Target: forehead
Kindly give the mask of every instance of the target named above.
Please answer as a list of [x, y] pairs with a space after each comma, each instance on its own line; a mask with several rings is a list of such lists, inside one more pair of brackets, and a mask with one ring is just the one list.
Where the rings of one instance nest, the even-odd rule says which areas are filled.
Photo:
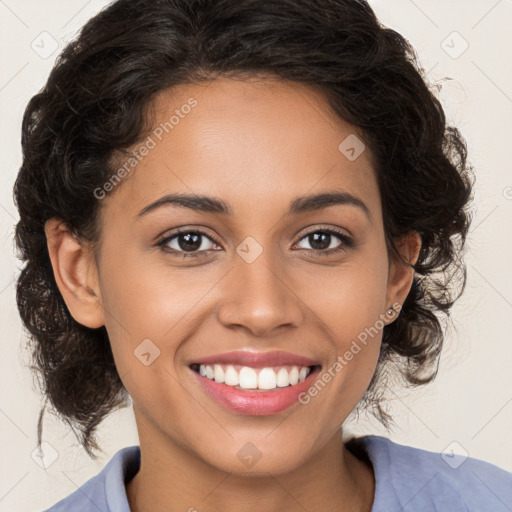
[[139, 153], [137, 164], [112, 197], [114, 204], [126, 211], [137, 212], [162, 195], [176, 192], [220, 197], [230, 204], [234, 212], [253, 211], [259, 207], [279, 204], [286, 208], [292, 198], [336, 189], [343, 190], [363, 198], [370, 209], [380, 210], [379, 192], [368, 149], [362, 150], [363, 144], [352, 126], [343, 121], [333, 113], [321, 93], [306, 85], [275, 80], [219, 78], [210, 82], [182, 85], [160, 92], [153, 101], [149, 110], [152, 127], [147, 137], [133, 149]]

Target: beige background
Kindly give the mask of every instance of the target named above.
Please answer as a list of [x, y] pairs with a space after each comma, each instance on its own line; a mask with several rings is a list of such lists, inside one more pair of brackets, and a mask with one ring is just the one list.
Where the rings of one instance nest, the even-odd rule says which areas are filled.
[[[512, 144], [512, 67], [512, 0], [372, 0], [371, 4], [383, 23], [400, 32], [412, 42], [431, 78], [442, 81], [441, 98], [450, 122], [460, 127], [468, 142], [471, 160], [477, 170], [476, 216], [468, 243], [468, 282], [465, 294], [454, 310], [455, 329], [449, 331], [439, 375], [433, 384], [415, 392], [398, 391], [391, 404], [399, 427], [389, 434], [378, 423], [365, 420], [350, 425], [353, 432], [383, 434], [398, 442], [441, 452], [445, 450], [481, 458], [512, 471], [512, 444], [509, 440], [512, 423], [512, 339], [509, 322], [512, 317], [512, 240], [512, 177], [510, 152]], [[20, 129], [23, 110], [30, 97], [42, 87], [64, 40], [107, 3], [100, 0], [0, 0], [0, 32], [2, 36], [0, 74], [2, 166], [0, 194], [0, 228], [2, 260], [0, 275], [0, 295], [2, 318], [0, 418], [0, 512], [35, 512], [49, 507], [99, 471], [119, 448], [138, 443], [131, 408], [112, 415], [102, 426], [99, 440], [105, 451], [105, 456], [93, 463], [78, 445], [70, 429], [47, 415], [43, 438], [54, 448], [57, 459], [44, 471], [31, 456], [36, 444], [36, 430], [40, 399], [26, 365], [25, 340], [15, 302], [14, 277], [19, 266], [13, 251], [13, 233], [17, 213], [12, 201], [12, 187], [21, 161]], [[45, 47], [49, 52], [55, 46], [54, 54], [40, 56], [30, 45], [40, 37], [48, 38]], [[464, 45], [470, 46], [458, 57]]]

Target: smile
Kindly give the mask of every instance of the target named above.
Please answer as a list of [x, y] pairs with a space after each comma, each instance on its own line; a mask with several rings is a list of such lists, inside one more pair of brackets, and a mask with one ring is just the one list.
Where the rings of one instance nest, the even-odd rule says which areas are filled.
[[197, 370], [197, 364], [191, 367], [202, 376], [219, 383], [223, 383], [229, 386], [239, 389], [264, 390], [268, 390], [296, 385], [299, 382], [303, 382], [313, 369], [313, 366], [287, 366], [275, 367], [253, 368], [248, 366], [219, 364], [207, 365], [201, 364]]
[[218, 404], [238, 414], [255, 415], [276, 414], [298, 403], [298, 396], [309, 388], [321, 369], [321, 365], [309, 358], [280, 351], [264, 353], [238, 351], [204, 358], [191, 363], [189, 367], [202, 390]]

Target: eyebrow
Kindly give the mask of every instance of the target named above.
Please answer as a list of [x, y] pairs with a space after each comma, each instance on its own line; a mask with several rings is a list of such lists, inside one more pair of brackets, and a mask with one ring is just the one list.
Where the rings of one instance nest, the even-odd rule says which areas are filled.
[[[161, 207], [171, 205], [208, 213], [215, 213], [227, 215], [232, 215], [232, 210], [227, 202], [215, 197], [202, 196], [178, 193], [174, 194], [168, 194], [160, 198], [146, 206], [137, 214], [139, 218]], [[309, 196], [298, 197], [291, 202], [288, 211], [288, 215], [297, 215], [305, 212], [321, 210], [336, 205], [349, 205], [357, 207], [362, 210], [372, 223], [371, 212], [365, 203], [359, 198], [345, 191], [332, 191]]]

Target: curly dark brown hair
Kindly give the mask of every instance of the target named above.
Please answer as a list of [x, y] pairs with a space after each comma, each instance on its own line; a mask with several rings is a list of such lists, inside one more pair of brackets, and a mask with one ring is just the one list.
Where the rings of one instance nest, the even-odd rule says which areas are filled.
[[58, 57], [44, 88], [29, 101], [22, 122], [23, 161], [14, 186], [14, 200], [21, 216], [15, 230], [15, 243], [24, 264], [17, 281], [17, 304], [31, 344], [33, 365], [44, 399], [38, 422], [38, 440], [41, 444], [42, 419], [47, 405], [70, 425], [91, 458], [99, 448], [94, 435], [97, 426], [112, 410], [129, 405], [129, 398], [115, 367], [106, 328], [90, 329], [74, 321], [57, 287], [48, 253], [44, 227], [48, 218], [59, 217], [80, 238], [92, 242], [99, 240], [97, 221], [99, 202], [93, 191], [105, 183], [115, 170], [116, 157], [146, 137], [148, 107], [157, 92], [181, 84], [212, 80], [219, 76], [266, 76], [306, 84], [322, 92], [334, 112], [357, 130], [370, 150], [381, 194], [387, 250], [391, 258], [399, 258], [394, 241], [411, 230], [420, 233], [422, 242], [412, 287], [396, 321], [384, 327], [382, 349], [375, 374], [361, 402], [388, 427], [391, 418], [383, 407], [383, 383], [391, 367], [412, 386], [431, 382], [437, 373], [444, 333], [442, 322], [466, 285], [466, 268], [461, 259], [471, 216], [468, 207], [472, 198], [473, 168], [467, 161], [467, 146], [458, 128], [447, 126], [444, 111], [424, 71], [411, 44], [397, 32], [381, 24], [365, 0], [117, 0], [86, 23], [75, 40], [69, 43]]

